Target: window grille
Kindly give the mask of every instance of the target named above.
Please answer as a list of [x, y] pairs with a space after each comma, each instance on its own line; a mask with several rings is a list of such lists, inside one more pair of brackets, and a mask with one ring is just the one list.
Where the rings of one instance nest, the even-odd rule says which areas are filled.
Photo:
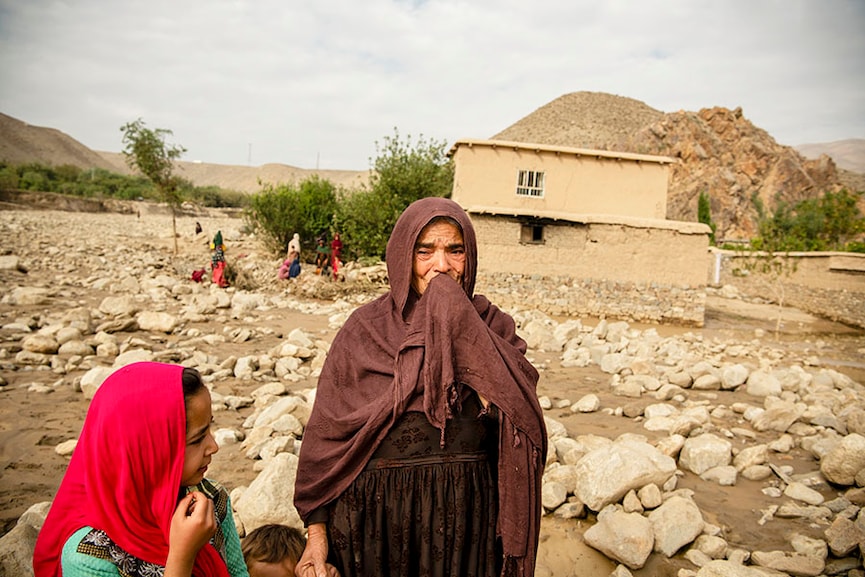
[[527, 196], [541, 198], [544, 196], [544, 187], [545, 173], [541, 171], [520, 170], [518, 174], [516, 191], [516, 195], [521, 196]]

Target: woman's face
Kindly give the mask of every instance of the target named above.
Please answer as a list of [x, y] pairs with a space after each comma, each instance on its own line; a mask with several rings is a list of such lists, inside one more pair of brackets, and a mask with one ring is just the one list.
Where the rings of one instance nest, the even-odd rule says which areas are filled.
[[202, 387], [200, 391], [186, 400], [187, 421], [186, 446], [181, 486], [192, 486], [198, 484], [203, 478], [214, 454], [218, 451], [218, 446], [210, 430], [212, 420], [211, 396], [206, 387]]
[[419, 295], [423, 295], [431, 279], [440, 274], [446, 274], [461, 284], [465, 265], [466, 253], [462, 233], [456, 225], [446, 221], [436, 221], [423, 228], [414, 247], [412, 273], [412, 286]]

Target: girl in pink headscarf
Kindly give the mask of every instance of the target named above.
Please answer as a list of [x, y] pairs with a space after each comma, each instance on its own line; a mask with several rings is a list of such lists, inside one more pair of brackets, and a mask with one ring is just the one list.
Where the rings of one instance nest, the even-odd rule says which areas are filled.
[[73, 456], [36, 543], [33, 562], [35, 577], [101, 575], [187, 577], [191, 576], [248, 577], [226, 489], [203, 477], [218, 447], [210, 431], [212, 417], [210, 394], [196, 371], [177, 365], [143, 362], [121, 368], [106, 379], [93, 398]]

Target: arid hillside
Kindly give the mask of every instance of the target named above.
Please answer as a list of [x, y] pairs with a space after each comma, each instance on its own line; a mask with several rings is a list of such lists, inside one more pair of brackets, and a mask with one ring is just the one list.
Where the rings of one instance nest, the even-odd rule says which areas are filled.
[[[93, 151], [70, 136], [56, 129], [33, 126], [0, 112], [0, 160], [15, 164], [35, 162], [51, 166], [71, 165], [83, 168], [100, 168], [123, 174], [132, 174], [121, 152], [107, 152]], [[267, 164], [260, 166], [239, 166], [179, 161], [177, 174], [199, 186], [217, 186], [227, 189], [250, 193], [260, 191], [263, 184], [295, 183], [315, 174], [327, 179], [339, 186], [356, 187], [368, 180], [368, 171], [311, 170], [280, 164]]]
[[833, 158], [837, 166], [841, 169], [859, 173], [865, 173], [865, 139], [848, 139], [839, 141], [824, 143], [812, 143], [797, 145], [796, 149], [807, 158], [812, 159], [816, 159], [822, 154], [826, 154]]
[[[597, 92], [576, 92], [563, 95], [543, 106], [490, 138], [496, 139], [669, 156], [681, 160], [673, 169], [669, 188], [667, 218], [694, 222], [697, 218], [697, 201], [701, 192], [708, 192], [719, 239], [742, 239], [752, 237], [757, 226], [753, 197], [759, 197], [769, 209], [779, 200], [794, 202], [844, 187], [853, 190], [865, 190], [865, 173], [853, 171], [865, 168], [865, 140], [851, 140], [797, 148], [778, 144], [767, 132], [752, 124], [741, 109], [706, 108], [697, 112], [681, 111], [665, 113], [632, 98]], [[0, 159], [13, 163], [38, 162], [56, 166], [70, 164], [84, 168], [97, 167], [129, 174], [130, 170], [119, 152], [95, 152], [58, 130], [32, 126], [0, 113]], [[254, 166], [225, 165], [180, 161], [177, 174], [201, 186], [213, 185], [242, 192], [257, 192], [263, 184], [294, 183], [316, 174], [344, 187], [354, 188], [368, 181], [369, 171], [310, 170], [281, 164]]]
[[72, 165], [84, 168], [100, 168], [113, 171], [118, 169], [98, 153], [91, 150], [73, 138], [58, 130], [51, 128], [33, 126], [7, 115], [0, 113], [0, 160], [15, 164], [36, 162], [54, 166]]

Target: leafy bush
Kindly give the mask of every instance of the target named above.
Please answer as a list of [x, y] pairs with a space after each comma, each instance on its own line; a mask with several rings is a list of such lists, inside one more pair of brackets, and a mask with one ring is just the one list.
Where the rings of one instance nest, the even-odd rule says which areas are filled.
[[248, 205], [249, 197], [247, 194], [237, 191], [227, 190], [214, 186], [208, 186], [204, 187], [193, 187], [187, 192], [190, 199], [208, 207], [221, 208], [241, 208]]
[[821, 197], [803, 200], [794, 205], [780, 201], [771, 215], [767, 214], [763, 205], [756, 196], [753, 200], [758, 213], [758, 237], [752, 240], [752, 248], [773, 252], [845, 250], [851, 245], [855, 247], [865, 229], [865, 219], [858, 207], [858, 202], [864, 192], [849, 193], [846, 189], [838, 192], [826, 192]]
[[398, 199], [379, 190], [362, 189], [349, 192], [341, 198], [337, 212], [336, 230], [340, 232], [343, 243], [343, 254], [346, 259], [356, 260], [362, 257], [372, 257], [376, 260], [384, 258], [386, 245], [393, 226], [404, 207]]
[[0, 169], [0, 189], [15, 189], [19, 188], [19, 176], [14, 167], [7, 166], [3, 165]]
[[313, 175], [297, 185], [280, 185], [276, 187], [268, 185], [259, 193], [250, 196], [244, 217], [251, 229], [261, 234], [262, 240], [266, 248], [276, 254], [283, 254], [294, 233], [299, 233], [302, 247], [312, 248], [314, 239], [323, 233], [329, 233], [337, 207], [337, 188], [331, 181]]
[[[11, 165], [0, 162], [0, 188], [29, 190], [41, 192], [52, 192], [89, 198], [114, 198], [124, 200], [144, 199], [158, 201], [160, 197], [154, 184], [142, 175], [123, 175], [98, 168], [83, 169], [70, 165], [64, 165], [53, 167], [32, 163], [20, 165]], [[247, 197], [244, 193], [226, 190], [214, 186], [198, 187], [183, 179], [177, 179], [181, 200], [190, 200], [209, 207], [241, 207], [245, 205]]]
[[19, 178], [19, 186], [21, 189], [35, 191], [53, 191], [53, 187], [49, 185], [50, 181], [44, 173], [37, 171], [27, 169]]

